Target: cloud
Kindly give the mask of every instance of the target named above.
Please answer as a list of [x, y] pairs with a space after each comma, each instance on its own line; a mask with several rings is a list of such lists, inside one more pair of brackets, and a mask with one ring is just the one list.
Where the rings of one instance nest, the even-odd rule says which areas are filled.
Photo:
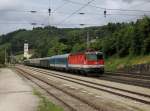
[[[103, 14], [104, 10], [103, 9], [87, 6], [79, 12], [83, 12], [87, 14], [83, 15], [76, 14], [69, 18], [67, 18], [70, 14], [76, 10], [82, 7], [82, 5], [79, 5], [67, 2], [64, 5], [65, 1], [63, 0], [50, 0], [52, 1], [51, 5], [51, 9], [53, 10], [57, 9], [57, 11], [51, 15], [50, 20], [49, 19], [48, 15], [49, 1], [47, 0], [19, 0], [0, 0], [0, 34], [7, 33], [18, 29], [21, 28], [31, 29], [33, 27], [29, 24], [35, 22], [39, 24], [44, 24], [48, 26], [49, 20], [51, 24], [57, 24], [58, 27], [77, 27], [81, 26], [78, 24], [94, 24], [103, 25], [108, 23], [109, 22], [127, 22], [133, 20], [137, 20], [135, 19], [141, 17], [139, 16], [124, 16], [118, 14], [135, 14], [141, 15], [145, 13], [131, 12], [127, 12], [113, 11], [107, 10], [108, 14], [117, 14], [119, 15], [109, 15], [105, 18]], [[146, 10], [150, 10], [150, 0], [100, 0], [96, 0], [91, 4], [98, 6], [106, 8], [116, 8], [129, 9]], [[74, 1], [84, 3], [84, 4], [88, 2], [90, 0], [71, 0]], [[23, 12], [25, 11], [29, 11], [31, 10], [35, 10], [40, 11], [39, 13], [35, 13], [35, 14], [28, 12]], [[61, 24], [59, 23], [66, 19], [65, 22]], [[75, 25], [70, 25], [72, 24], [77, 24]], [[150, 13], [146, 13], [146, 14], [150, 14]], [[62, 8], [57, 8], [60, 7]]]
[[[129, 3], [134, 2], [141, 1], [141, 0], [121, 0], [124, 2], [128, 2]], [[148, 2], [150, 2], [150, 0], [142, 0], [142, 3], [143, 1]]]
[[19, 6], [19, 0], [1, 0], [0, 3], [0, 10], [5, 10], [18, 8], [16, 7]]

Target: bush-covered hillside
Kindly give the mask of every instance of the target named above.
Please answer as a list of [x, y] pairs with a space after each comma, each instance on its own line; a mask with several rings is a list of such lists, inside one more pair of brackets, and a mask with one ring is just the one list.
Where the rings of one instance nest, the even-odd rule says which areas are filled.
[[141, 55], [146, 55], [150, 54], [150, 18], [146, 17], [142, 18], [144, 19], [137, 20], [137, 22], [125, 23], [109, 23], [108, 25], [96, 27], [91, 27], [79, 29], [62, 29], [54, 27], [36, 28], [32, 30], [20, 30], [4, 35], [3, 34], [0, 38], [0, 62], [3, 63], [3, 58], [5, 50], [6, 49], [9, 56], [11, 52], [15, 55], [22, 54], [23, 52], [23, 43], [27, 40], [30, 46], [30, 49], [32, 49], [32, 53], [34, 53], [33, 57], [42, 57], [72, 52], [81, 51], [86, 49], [86, 36], [88, 31], [90, 33], [90, 37], [91, 43], [90, 47], [104, 52], [105, 53], [105, 57], [107, 58], [111, 56], [116, 57], [134, 56]]

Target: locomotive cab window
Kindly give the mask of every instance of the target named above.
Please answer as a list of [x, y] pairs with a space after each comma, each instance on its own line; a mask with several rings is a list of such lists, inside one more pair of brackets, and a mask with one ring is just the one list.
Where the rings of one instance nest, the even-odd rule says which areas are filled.
[[86, 58], [87, 60], [96, 61], [102, 59], [103, 59], [103, 55], [99, 53], [97, 54], [86, 54]]
[[97, 55], [95, 54], [87, 54], [86, 56], [87, 60], [92, 60], [90, 61], [97, 60]]

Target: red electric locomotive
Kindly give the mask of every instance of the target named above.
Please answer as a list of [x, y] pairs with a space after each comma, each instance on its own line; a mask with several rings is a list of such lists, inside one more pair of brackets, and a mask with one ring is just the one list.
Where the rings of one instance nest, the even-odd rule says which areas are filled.
[[32, 65], [30, 66], [40, 67], [49, 68], [59, 70], [79, 72], [83, 74], [89, 75], [90, 74], [99, 76], [99, 75], [104, 73], [104, 61], [103, 54], [102, 52], [92, 51], [87, 51], [85, 52], [75, 53], [60, 55], [45, 58], [31, 59], [30, 59], [26, 61], [25, 62], [26, 65]]
[[103, 74], [104, 72], [104, 62], [103, 53], [101, 52], [92, 51], [88, 51], [86, 52], [78, 53], [70, 54], [68, 58], [68, 65], [69, 69], [81, 71], [79, 72], [83, 73], [98, 73]]

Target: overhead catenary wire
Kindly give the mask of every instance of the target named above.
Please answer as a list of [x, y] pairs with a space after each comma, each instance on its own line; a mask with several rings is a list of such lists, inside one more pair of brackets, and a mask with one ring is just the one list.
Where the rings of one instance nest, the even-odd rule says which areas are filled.
[[[103, 7], [90, 4], [87, 6], [98, 8], [103, 10], [107, 9], [105, 10], [112, 10], [123, 11], [136, 12], [146, 12], [150, 13], [150, 10], [136, 10], [132, 9], [134, 10], [130, 9], [125, 9], [117, 8], [119, 9], [111, 8], [107, 8]], [[40, 12], [39, 13], [41, 12], [42, 14], [42, 11], [32, 10], [0, 10], [1, 13], [1, 11], [4, 12], [25, 12], [36, 13]], [[62, 0], [68, 2], [75, 4], [82, 5], [83, 5], [85, 4], [80, 2], [69, 0]], [[148, 2], [145, 2], [141, 4], [136, 4], [139, 6], [144, 5], [142, 4], [150, 3], [150, 1], [146, 1]], [[49, 0], [49, 7], [51, 7], [51, 0]], [[66, 4], [65, 2], [64, 4]], [[61, 9], [61, 6], [60, 7]]]
[[[55, 9], [53, 10], [55, 11], [50, 10], [49, 13], [57, 13], [55, 12], [62, 14], [68, 14], [70, 13], [64, 12], [58, 12], [56, 11], [60, 9], [69, 2], [70, 2], [75, 4], [84, 5], [84, 3], [82, 3], [70, 0], [64, 0], [62, 1], [67, 1]], [[35, 10], [0, 10], [0, 12], [22, 12], [37, 13], [47, 13], [46, 9], [45, 11]], [[144, 10], [134, 10], [120, 9], [113, 9], [105, 8], [97, 6], [95, 6], [90, 4], [87, 6], [90, 6], [103, 9], [104, 10], [113, 10], [128, 11], [142, 11]], [[49, 9], [51, 5], [51, 3], [50, 1], [52, 0], [49, 0]], [[93, 13], [89, 12], [91, 13], [87, 12], [86, 13], [93, 14], [96, 12]], [[150, 12], [150, 11], [144, 11], [145, 12]], [[126, 15], [130, 15], [128, 14], [123, 14]], [[136, 14], [132, 14], [133, 16]], [[150, 2], [149, 0], [148, 2]], [[120, 15], [122, 15], [121, 13]]]
[[[105, 9], [108, 10], [112, 10], [125, 11], [130, 11], [135, 12], [133, 11], [140, 12], [150, 12], [149, 10], [137, 10], [125, 9], [121, 9], [117, 8], [119, 9], [111, 8], [107, 8], [103, 7], [90, 4], [88, 5], [91, 7], [93, 7], [105, 10]], [[0, 10], [1, 13], [1, 11], [5, 12], [3, 11], [8, 12], [27, 12], [36, 13], [41, 11], [33, 10]], [[83, 3], [71, 0], [62, 0], [68, 2], [75, 4], [82, 5], [84, 5], [84, 3]], [[143, 2], [142, 4], [137, 4], [137, 6], [142, 6], [143, 4], [150, 3], [150, 1], [145, 2], [147, 1]], [[49, 0], [49, 7], [51, 7], [51, 0]], [[66, 4], [65, 2], [64, 4]], [[61, 9], [61, 6], [60, 7]], [[134, 7], [135, 7], [135, 6], [134, 5]]]
[[20, 25], [18, 24], [22, 25], [26, 24], [27, 25], [43, 25], [41, 24], [36, 23], [32, 22], [34, 23], [24, 22], [0, 22], [0, 24], [7, 24], [16, 25]]
[[[0, 20], [0, 24], [14, 24], [14, 25], [18, 24], [22, 24], [35, 25], [39, 25], [46, 26], [47, 24], [34, 23], [33, 21], [33, 23], [23, 22], [1, 22]], [[90, 23], [86, 24], [87, 23], [84, 24], [72, 23], [70, 24], [60, 24], [63, 25], [77, 25], [81, 26], [92, 25], [99, 25], [95, 23], [96, 24], [88, 24]], [[50, 24], [53, 25], [61, 25], [57, 23], [53, 23], [55, 24]]]
[[0, 22], [0, 24], [29, 24], [31, 23], [27, 23], [19, 22], [21, 23], [17, 22]]
[[[105, 15], [103, 13], [89, 12], [78, 12], [80, 13], [76, 13], [76, 15]], [[112, 13], [107, 13], [107, 15], [121, 15], [134, 16], [144, 16], [144, 14], [128, 14], [118, 13], [114, 13], [110, 12]], [[69, 12], [55, 12], [55, 14], [72, 14]], [[74, 15], [75, 15], [75, 14], [74, 13]], [[148, 15], [148, 14], [147, 13], [147, 15]], [[149, 13], [149, 15], [150, 15], [150, 14]]]
[[[68, 2], [64, 2], [64, 3], [57, 7], [53, 10], [50, 12], [49, 10], [49, 14], [47, 17], [46, 16], [44, 20], [43, 18], [43, 22], [44, 22], [49, 18], [50, 21], [50, 17], [49, 17], [51, 12], [51, 14], [57, 13], [56, 12], [67, 4], [68, 4]], [[50, 1], [49, 0], [49, 9], [51, 5]], [[50, 26], [50, 22], [48, 20], [49, 24]], [[47, 14], [47, 12], [44, 13]]]
[[134, 5], [128, 8], [135, 7], [142, 6], [150, 3], [150, 1], [144, 1], [144, 2]]
[[[126, 9], [116, 8], [117, 9], [113, 8], [107, 8], [103, 7], [90, 4], [88, 5], [91, 7], [92, 7], [104, 10], [110, 10], [114, 11], [112, 10], [117, 11], [124, 11], [128, 12], [126, 11], [131, 12], [146, 12], [150, 13], [150, 11], [148, 10], [136, 10], [132, 9], [134, 10], [130, 9]], [[84, 3], [74, 1], [70, 0], [64, 0], [62, 1], [67, 1], [71, 3], [80, 5], [84, 5]]]
[[[40, 21], [38, 23], [35, 22], [35, 23], [33, 22], [31, 23], [31, 22], [8, 22], [8, 21], [6, 22], [6, 21], [0, 21], [0, 24], [36, 24], [36, 25], [41, 25], [44, 24], [44, 23], [39, 24], [40, 23]], [[96, 24], [88, 23], [88, 24], [85, 23], [85, 24], [84, 23], [79, 23], [79, 24], [76, 23], [76, 24], [71, 23], [71, 24], [64, 24], [64, 23], [61, 23], [61, 24], [58, 23], [52, 24], [51, 25], [80, 25], [83, 24], [82, 26], [84, 26], [84, 25], [96, 25]], [[138, 16], [139, 18], [140, 16], [144, 16], [144, 15], [137, 15], [135, 14], [135, 15], [132, 15], [132, 14], [118, 14], [116, 13], [116, 14], [107, 14], [107, 16], [117, 16], [117, 15], [123, 15], [123, 16], [136, 16], [136, 17]], [[99, 14], [99, 15], [103, 15], [103, 14]], [[79, 13], [78, 13], [79, 14]], [[44, 20], [45, 21], [45, 20]], [[46, 24], [45, 25], [46, 25]], [[98, 24], [97, 25], [98, 25]]]
[[[10, 22], [6, 21], [8, 22], [4, 21], [0, 21], [0, 24], [9, 24], [13, 25], [22, 24], [30, 24], [28, 25], [35, 24], [41, 26], [45, 26], [48, 25], [42, 22], [40, 25], [40, 22], [35, 23], [25, 22]], [[99, 26], [99, 24], [95, 24], [89, 23], [88, 24], [84, 23], [78, 23], [72, 24], [74, 23], [68, 24], [63, 24], [65, 23], [60, 24], [58, 23], [54, 23], [56, 24], [52, 24], [50, 25], [55, 25], [59, 26], [60, 25], [76, 25], [81, 26], [92, 25]], [[143, 16], [145, 15], [139, 15], [125, 14], [107, 14], [107, 16], [115, 16], [119, 15], [128, 16], [137, 16], [135, 17], [140, 16], [138, 17]], [[104, 14], [100, 14], [97, 16], [102, 15]], [[78, 14], [80, 14], [79, 12]]]
[[[125, 16], [123, 15], [130, 16], [144, 16], [145, 15], [150, 16], [150, 14], [128, 14], [124, 13], [126, 14], [120, 13], [116, 13], [110, 12], [112, 13], [107, 13], [107, 15], [121, 15]], [[64, 12], [60, 11], [62, 12], [57, 11], [63, 7], [64, 6], [60, 6], [53, 11], [51, 11], [51, 14], [55, 14], [53, 13], [58, 14], [71, 14], [71, 12]], [[77, 15], [81, 14], [80, 15], [82, 14], [83, 15], [104, 15], [104, 14], [93, 12], [80, 12], [78, 13], [74, 13]], [[47, 12], [45, 11], [18, 11], [20, 10], [16, 11], [17, 12], [24, 12], [37, 13], [43, 13], [47, 14]], [[64, 5], [66, 4], [65, 2]], [[0, 12], [2, 11], [1, 9]]]
[[[85, 15], [89, 15], [87, 14], [91, 15], [89, 14], [94, 15], [99, 15], [97, 16], [102, 15], [103, 15], [103, 13], [89, 12], [80, 12], [80, 10], [81, 10], [87, 6], [91, 6], [91, 4], [89, 2], [85, 4], [81, 3], [78, 4], [83, 5], [81, 8], [72, 13], [64, 12], [58, 12], [57, 10], [61, 9], [64, 5], [68, 3], [69, 2], [66, 2], [64, 3], [58, 7], [53, 11], [51, 11], [51, 13], [64, 14], [69, 14], [69, 15], [68, 17], [64, 19], [65, 20], [60, 23], [52, 24], [51, 25], [78, 25], [82, 26], [89, 25], [95, 25], [97, 24], [92, 24], [88, 23], [90, 24], [84, 24], [83, 22], [83, 25], [77, 24], [64, 24], [64, 22], [74, 15], [76, 14], [79, 15], [79, 14], [82, 15], [80, 14]], [[107, 12], [107, 15], [110, 16], [118, 15], [125, 16], [144, 16], [144, 13], [143, 15], [141, 14], [128, 14], [120, 13], [116, 13], [110, 12], [112, 13]], [[1, 11], [9, 11], [20, 12], [24, 12], [37, 13], [41, 12], [42, 13], [47, 13], [47, 11], [43, 11], [29, 10], [0, 10]], [[30, 23], [15, 23], [1, 22], [0, 24], [32, 24]], [[67, 1], [72, 1], [70, 0], [64, 0]], [[35, 23], [38, 25], [41, 25], [37, 23]], [[91, 0], [92, 3], [94, 0]], [[107, 8], [103, 8], [106, 9], [107, 11]], [[48, 24], [50, 25], [50, 23]]]
[[58, 12], [56, 11], [60, 9], [63, 7], [67, 4], [69, 3], [67, 2], [65, 2], [52, 11], [52, 13]]
[[91, 0], [85, 4], [81, 7], [75, 11], [70, 15], [60, 22], [60, 24], [64, 23], [64, 22], [75, 14], [87, 6], [95, 0]]

